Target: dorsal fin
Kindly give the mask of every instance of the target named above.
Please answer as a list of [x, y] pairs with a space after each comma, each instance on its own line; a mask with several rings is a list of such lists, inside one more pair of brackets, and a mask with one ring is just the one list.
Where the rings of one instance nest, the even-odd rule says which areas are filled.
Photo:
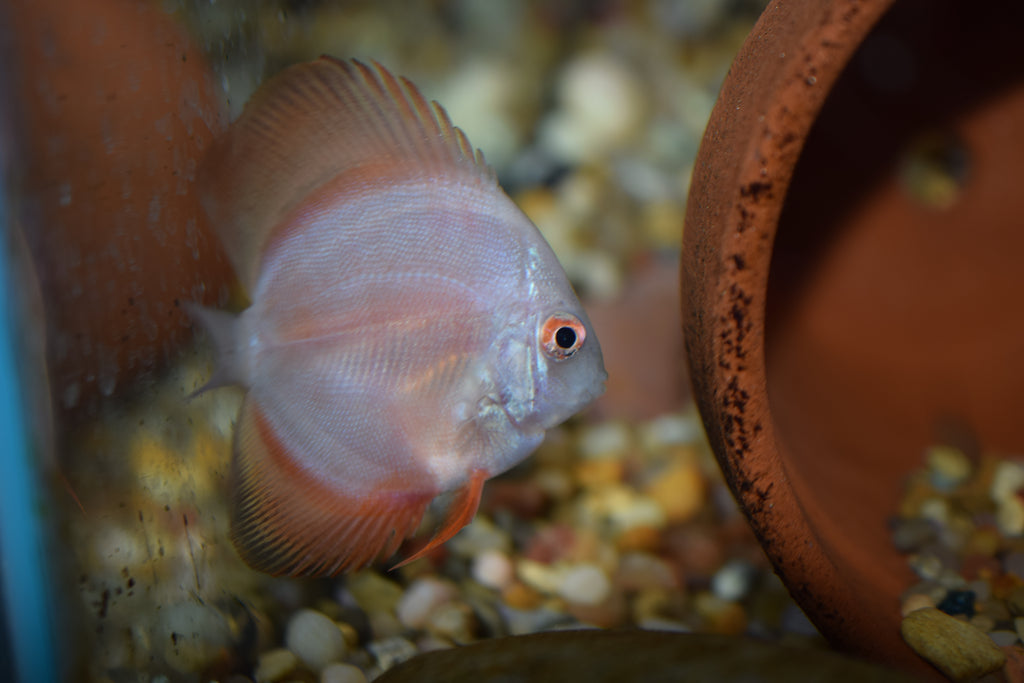
[[251, 293], [257, 279], [262, 251], [273, 228], [308, 195], [342, 173], [362, 168], [381, 180], [417, 177], [458, 177], [465, 181], [496, 185], [494, 174], [460, 129], [454, 126], [441, 106], [435, 102], [429, 103], [409, 80], [395, 77], [381, 65], [325, 58], [289, 67], [260, 87], [226, 135], [211, 148], [202, 170], [203, 203], [245, 288]]

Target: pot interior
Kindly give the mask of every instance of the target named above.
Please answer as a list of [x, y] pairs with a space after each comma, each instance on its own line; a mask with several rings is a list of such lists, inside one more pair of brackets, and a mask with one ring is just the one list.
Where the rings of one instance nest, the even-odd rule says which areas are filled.
[[949, 441], [971, 451], [1024, 453], [1024, 279], [1020, 274], [1024, 242], [1024, 74], [1018, 29], [1024, 16], [1021, 3], [963, 3], [952, 0], [897, 1], [849, 63], [811, 131], [794, 176], [778, 226], [769, 279], [766, 336], [767, 387], [785, 470], [816, 531], [851, 588], [865, 587], [891, 606], [885, 617], [898, 625], [898, 594], [913, 581], [904, 559], [891, 547], [886, 521], [895, 513], [907, 473], [922, 465], [925, 445]]

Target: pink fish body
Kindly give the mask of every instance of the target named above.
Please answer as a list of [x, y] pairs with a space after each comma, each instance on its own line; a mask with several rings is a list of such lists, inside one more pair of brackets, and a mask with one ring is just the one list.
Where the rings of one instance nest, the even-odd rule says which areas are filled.
[[213, 147], [202, 174], [206, 208], [253, 303], [239, 316], [199, 308], [195, 313], [214, 338], [220, 354], [213, 384], [237, 383], [247, 389], [237, 428], [233, 468], [232, 537], [242, 557], [253, 567], [273, 574], [332, 575], [394, 553], [402, 541], [415, 532], [432, 500], [448, 501], [447, 512], [432, 540], [413, 557], [444, 541], [473, 519], [484, 481], [517, 464], [538, 446], [547, 430], [586, 406], [603, 391], [605, 376], [598, 340], [558, 261], [536, 228], [499, 188], [491, 171], [437, 104], [428, 104], [412, 84], [376, 67], [326, 58], [289, 68], [262, 87], [223, 140]]

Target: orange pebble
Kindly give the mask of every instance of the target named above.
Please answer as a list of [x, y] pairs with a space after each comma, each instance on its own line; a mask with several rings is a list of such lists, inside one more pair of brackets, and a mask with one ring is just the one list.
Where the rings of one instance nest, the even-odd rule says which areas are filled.
[[543, 598], [537, 591], [523, 583], [518, 581], [514, 581], [502, 591], [502, 600], [508, 606], [516, 609], [527, 610], [533, 609], [539, 606], [543, 602]]

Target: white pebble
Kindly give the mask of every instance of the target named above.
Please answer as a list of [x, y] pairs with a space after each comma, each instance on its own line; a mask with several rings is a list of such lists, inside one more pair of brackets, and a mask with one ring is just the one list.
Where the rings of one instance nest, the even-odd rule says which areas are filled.
[[362, 670], [355, 666], [349, 664], [339, 663], [333, 663], [324, 668], [320, 677], [320, 683], [366, 683], [367, 679]]
[[555, 118], [541, 128], [542, 141], [565, 160], [574, 161], [599, 158], [627, 142], [639, 132], [646, 114], [647, 103], [644, 90], [640, 87], [637, 76], [629, 70], [625, 64], [611, 54], [594, 53], [576, 58], [567, 65], [560, 76], [558, 84], [559, 107]]
[[628, 426], [624, 423], [615, 421], [609, 421], [603, 423], [587, 427], [580, 435], [578, 444], [580, 452], [584, 457], [592, 458], [623, 454], [629, 448], [631, 437]]
[[1024, 463], [1013, 461], [1000, 461], [995, 470], [990, 487], [990, 495], [993, 501], [1000, 503], [1016, 497], [1016, 493], [1024, 487]]
[[597, 605], [607, 599], [610, 594], [612, 585], [607, 574], [600, 568], [592, 564], [582, 563], [569, 568], [562, 574], [558, 591], [558, 595], [570, 603], [585, 605]]
[[501, 590], [508, 586], [514, 578], [514, 567], [507, 554], [498, 550], [487, 550], [475, 556], [471, 569], [472, 578], [485, 587]]
[[373, 641], [367, 644], [366, 648], [375, 659], [381, 670], [385, 671], [396, 665], [409, 659], [418, 653], [415, 645], [407, 639], [400, 637], [392, 637]]
[[446, 82], [444, 91], [440, 93], [438, 100], [445, 103], [445, 107], [451, 117], [466, 133], [470, 140], [484, 152], [489, 163], [496, 168], [502, 168], [513, 158], [515, 151], [521, 147], [521, 137], [514, 123], [513, 115], [521, 93], [516, 73], [506, 62], [497, 60], [470, 60], [461, 66]]
[[1017, 497], [1011, 497], [999, 502], [996, 515], [996, 522], [997, 526], [1002, 533], [1009, 536], [1016, 536], [1024, 533], [1024, 501]]
[[750, 591], [757, 573], [755, 568], [748, 563], [741, 560], [734, 560], [729, 562], [716, 572], [711, 581], [711, 588], [714, 594], [722, 600], [731, 601], [737, 601], [743, 599]]
[[508, 552], [511, 547], [511, 540], [507, 532], [499, 528], [482, 516], [477, 516], [473, 521], [446, 543], [446, 548], [455, 555], [466, 558], [473, 557], [482, 551], [494, 549]]
[[407, 587], [396, 608], [396, 615], [403, 624], [411, 628], [422, 628], [433, 610], [458, 596], [458, 588], [449, 582], [432, 577], [425, 577], [416, 580]]
[[672, 413], [655, 418], [640, 427], [640, 437], [646, 449], [651, 450], [662, 446], [695, 443], [699, 442], [703, 437], [703, 429], [696, 414], [676, 414]]
[[285, 632], [285, 646], [297, 655], [306, 667], [313, 671], [318, 672], [331, 663], [339, 661], [345, 656], [347, 648], [343, 633], [336, 623], [321, 612], [309, 608], [296, 611], [289, 620]]
[[1016, 617], [1014, 620], [1014, 624], [1015, 630], [1018, 635], [1018, 638], [1024, 639], [1024, 617]]

